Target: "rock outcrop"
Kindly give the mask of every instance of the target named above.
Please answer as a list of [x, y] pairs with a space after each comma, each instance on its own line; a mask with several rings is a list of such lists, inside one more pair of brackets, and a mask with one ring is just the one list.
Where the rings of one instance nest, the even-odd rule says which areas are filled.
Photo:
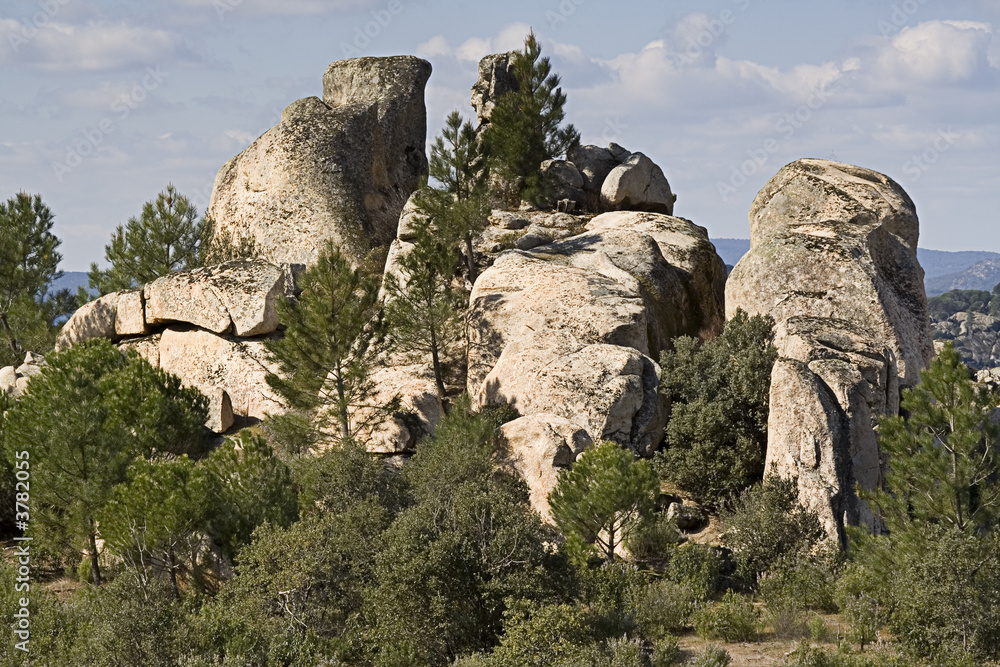
[[38, 375], [46, 364], [44, 356], [28, 351], [23, 363], [16, 367], [10, 366], [0, 368], [0, 394], [6, 394], [16, 399], [23, 395], [31, 377]]
[[332, 63], [323, 78], [323, 99], [312, 97], [295, 101], [283, 111], [281, 122], [224, 165], [217, 175], [208, 212], [216, 224], [216, 243], [252, 244], [258, 255], [275, 263], [311, 264], [330, 240], [349, 257], [360, 260], [371, 247], [388, 245], [395, 237], [399, 213], [427, 167], [425, 154], [426, 114], [422, 95], [432, 67], [426, 61], [410, 56], [382, 58], [360, 58]]
[[913, 202], [896, 182], [872, 170], [821, 160], [800, 160], [784, 167], [759, 193], [750, 210], [751, 248], [733, 270], [726, 287], [726, 314], [731, 317], [739, 307], [751, 314], [770, 314], [775, 320], [779, 359], [772, 374], [767, 459], [782, 475], [798, 477], [801, 501], [819, 514], [830, 536], [842, 538], [844, 524], [862, 524], [878, 530], [877, 520], [853, 491], [855, 483], [870, 489], [881, 483], [884, 465], [873, 430], [880, 415], [898, 413], [900, 387], [914, 384], [933, 354], [922, 271], [916, 257], [918, 222]]
[[179, 376], [186, 385], [198, 387], [210, 400], [209, 428], [216, 432], [228, 430], [236, 418], [260, 419], [285, 408], [263, 379], [271, 368], [265, 352], [264, 340], [275, 332], [279, 324], [275, 307], [280, 296], [294, 296], [297, 266], [280, 267], [262, 260], [236, 260], [218, 265], [166, 275], [136, 290], [108, 294], [78, 309], [65, 324], [57, 340], [57, 349], [63, 349], [91, 338], [104, 338], [117, 342], [124, 349], [133, 349], [151, 363]]
[[612, 169], [602, 183], [600, 191], [601, 205], [604, 210], [630, 210], [647, 211], [672, 215], [676, 196], [672, 192], [662, 169], [642, 153], [634, 153], [619, 165]]
[[514, 51], [488, 55], [480, 60], [478, 67], [479, 76], [471, 91], [471, 103], [476, 113], [478, 128], [488, 124], [497, 99], [505, 93], [519, 91], [519, 86], [513, 72], [513, 61]]
[[942, 342], [951, 341], [960, 355], [963, 363], [976, 370], [987, 369], [1000, 366], [1000, 318], [977, 312], [958, 312], [943, 320], [932, 320], [932, 330], [935, 341]]
[[725, 268], [702, 229], [683, 219], [648, 213], [610, 213], [592, 219], [579, 234], [540, 245], [530, 252], [506, 251], [478, 279], [471, 294], [469, 324], [468, 390], [476, 406], [502, 402], [511, 404], [523, 415], [552, 414], [568, 420], [592, 439], [613, 439], [647, 455], [660, 443], [667, 408], [657, 391], [659, 368], [653, 360], [675, 334], [713, 336], [722, 329]]
[[564, 417], [549, 413], [539, 413], [509, 421], [501, 427], [501, 433], [506, 444], [515, 470], [529, 487], [529, 500], [532, 506], [546, 522], [552, 523], [548, 497], [557, 484], [559, 471], [568, 468], [583, 451], [592, 445], [592, 440], [586, 431]]

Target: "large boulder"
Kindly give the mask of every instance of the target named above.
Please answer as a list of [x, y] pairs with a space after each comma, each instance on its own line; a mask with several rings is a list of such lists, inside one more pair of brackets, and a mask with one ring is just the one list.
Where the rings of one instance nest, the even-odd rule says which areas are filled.
[[521, 414], [552, 413], [570, 420], [594, 439], [611, 438], [644, 453], [659, 443], [664, 419], [664, 407], [656, 389], [658, 367], [648, 357], [647, 319], [642, 297], [618, 282], [598, 273], [533, 257], [529, 254], [509, 250], [478, 278], [470, 299], [468, 389], [476, 407], [494, 403], [511, 403]]
[[431, 68], [428, 62], [409, 56], [385, 58], [359, 58], [332, 64], [324, 76], [324, 97], [299, 99], [283, 110], [281, 122], [224, 165], [217, 175], [208, 212], [216, 224], [216, 242], [253, 245], [258, 255], [276, 263], [313, 264], [327, 242], [332, 242], [357, 262], [373, 247], [388, 245], [395, 237], [400, 210], [426, 170], [424, 150], [426, 127], [423, 93]]
[[15, 367], [11, 366], [0, 368], [0, 394], [10, 394], [14, 392], [18, 376]]
[[547, 413], [539, 413], [513, 420], [502, 425], [500, 431], [505, 442], [515, 470], [528, 486], [530, 506], [548, 523], [553, 523], [548, 498], [557, 483], [560, 470], [569, 468], [579, 455], [592, 445], [592, 440], [586, 431], [564, 417]]
[[648, 353], [655, 358], [669, 346], [672, 338], [681, 335], [693, 335], [708, 340], [721, 332], [724, 322], [724, 294], [727, 269], [709, 239], [706, 229], [683, 219], [654, 213], [632, 212], [612, 212], [597, 216], [587, 223], [584, 233], [537, 248], [533, 256], [599, 273], [618, 282], [643, 298], [647, 314], [648, 334]]
[[91, 338], [105, 338], [114, 340], [118, 338], [116, 331], [117, 307], [120, 293], [115, 292], [100, 297], [85, 304], [76, 310], [63, 326], [57, 338], [55, 346], [56, 351], [61, 351]]
[[271, 333], [278, 327], [278, 320], [275, 308], [276, 301], [288, 288], [285, 271], [263, 260], [235, 260], [218, 265], [182, 272], [171, 273], [148, 284], [144, 287], [145, 321], [150, 325], [163, 325], [175, 322], [188, 323], [216, 333], [231, 332], [240, 337], [250, 337]]
[[647, 211], [672, 215], [676, 196], [672, 193], [668, 182], [661, 168], [643, 153], [633, 153], [619, 165], [611, 170], [602, 183], [600, 197], [602, 207], [606, 210], [628, 210]]
[[157, 349], [159, 366], [164, 370], [179, 376], [185, 385], [197, 387], [211, 397], [219, 388], [229, 395], [233, 414], [240, 416], [259, 419], [284, 412], [286, 408], [278, 396], [270, 389], [265, 379], [268, 372], [277, 372], [276, 367], [269, 359], [263, 342], [258, 340], [241, 340], [219, 335], [203, 330], [179, 330], [168, 328], [161, 335]]
[[900, 387], [914, 384], [934, 353], [921, 270], [917, 258], [918, 220], [913, 203], [902, 188], [888, 177], [870, 170], [823, 160], [799, 160], [781, 169], [759, 192], [750, 210], [751, 249], [735, 267], [725, 288], [728, 317], [739, 307], [751, 314], [770, 314], [777, 322], [776, 346], [780, 357], [772, 375], [767, 461], [776, 464], [780, 474], [799, 478], [800, 500], [819, 513], [831, 536], [843, 538], [844, 523], [880, 528], [869, 510], [854, 494], [855, 483], [871, 490], [879, 484], [884, 470], [873, 429], [879, 415], [898, 413]]
[[610, 172], [620, 164], [619, 160], [615, 158], [610, 149], [593, 145], [581, 145], [569, 150], [567, 160], [574, 164], [582, 176], [583, 182], [581, 187], [587, 192], [599, 194], [605, 180]]
[[383, 406], [398, 398], [400, 410], [387, 419], [377, 411], [364, 407], [351, 410], [355, 423], [367, 424], [360, 437], [369, 452], [385, 455], [412, 453], [421, 439], [433, 433], [444, 412], [429, 365], [392, 365], [388, 364], [373, 371], [369, 379], [376, 392], [365, 401], [370, 405]]

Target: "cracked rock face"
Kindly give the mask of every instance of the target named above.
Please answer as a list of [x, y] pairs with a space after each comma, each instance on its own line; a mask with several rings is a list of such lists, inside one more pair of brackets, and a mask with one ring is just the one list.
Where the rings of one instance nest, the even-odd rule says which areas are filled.
[[884, 467], [873, 429], [880, 415], [898, 413], [900, 387], [913, 385], [934, 353], [922, 276], [917, 258], [918, 220], [913, 203], [899, 184], [872, 170], [823, 160], [799, 160], [781, 169], [758, 194], [750, 210], [751, 250], [735, 267], [726, 285], [726, 312], [730, 318], [739, 307], [751, 314], [770, 314], [775, 320], [779, 359], [772, 374], [767, 460], [784, 476], [798, 476], [801, 502], [818, 512], [831, 537], [841, 538], [844, 524], [861, 524], [879, 528], [869, 509], [853, 494], [854, 483], [873, 489], [881, 481]]
[[382, 58], [359, 58], [332, 63], [323, 77], [323, 99], [312, 97], [295, 101], [283, 111], [280, 123], [257, 139], [250, 147], [224, 165], [217, 175], [208, 212], [216, 224], [216, 239], [236, 244], [251, 243], [259, 256], [275, 263], [312, 264], [329, 240], [357, 262], [373, 247], [389, 245], [395, 237], [400, 211], [426, 171], [424, 88], [432, 70], [429, 62], [410, 56]]

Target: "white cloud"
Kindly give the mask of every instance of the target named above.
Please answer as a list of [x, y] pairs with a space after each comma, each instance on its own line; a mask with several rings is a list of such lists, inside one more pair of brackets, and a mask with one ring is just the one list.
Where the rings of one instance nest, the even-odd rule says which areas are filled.
[[975, 79], [990, 70], [990, 55], [994, 32], [989, 24], [967, 21], [931, 21], [901, 30], [875, 58], [872, 64], [875, 75], [883, 79], [888, 83], [928, 85], [955, 84]]
[[[385, 6], [385, 1], [375, 0], [170, 0], [174, 4], [199, 9], [211, 9], [218, 13], [220, 18], [225, 18], [238, 12], [245, 12], [256, 15], [288, 15], [293, 16], [331, 14], [346, 14]], [[403, 2], [412, 2], [412, 0], [399, 0]]]
[[[445, 37], [438, 35], [417, 46], [416, 51], [417, 55], [427, 58], [436, 57], [453, 58], [461, 62], [477, 62], [486, 55], [520, 49], [523, 47], [524, 39], [532, 27], [525, 23], [513, 23], [506, 26], [496, 35], [488, 38], [470, 38], [458, 46], [451, 46]], [[567, 47], [573, 49], [577, 47]]]
[[163, 30], [132, 26], [123, 22], [114, 24], [94, 23], [83, 25], [72, 25], [53, 21], [39, 27], [23, 24], [15, 19], [0, 19], [0, 65], [10, 63], [24, 64], [49, 72], [100, 71], [118, 69], [133, 65], [146, 65], [173, 60], [187, 55], [187, 49], [182, 39], [177, 35]]

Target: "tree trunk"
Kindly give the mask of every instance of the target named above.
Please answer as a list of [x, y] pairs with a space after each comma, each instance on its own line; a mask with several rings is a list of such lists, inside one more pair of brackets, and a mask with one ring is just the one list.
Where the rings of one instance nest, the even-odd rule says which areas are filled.
[[436, 386], [439, 398], [443, 404], [446, 392], [443, 380], [443, 374], [440, 361], [437, 337], [437, 333], [433, 325], [430, 329], [431, 348], [432, 362]]
[[6, 312], [2, 312], [0, 315], [0, 324], [7, 335], [8, 340], [11, 350], [16, 355], [20, 355], [23, 351], [19, 342], [10, 328]]
[[346, 391], [340, 367], [338, 365], [336, 379], [339, 408], [339, 415], [342, 436], [345, 441], [350, 439], [350, 423], [346, 398]]
[[469, 279], [470, 283], [474, 285], [477, 278], [477, 269], [474, 256], [473, 243], [473, 237], [471, 233], [467, 233], [465, 239], [467, 259]]
[[94, 520], [89, 518], [90, 532], [89, 536], [90, 548], [90, 556], [93, 582], [97, 586], [102, 586], [102, 579], [100, 570], [96, 538], [96, 530]]
[[173, 549], [172, 548], [167, 551], [169, 568], [170, 578], [175, 598], [179, 600], [180, 599], [180, 595], [176, 572], [176, 561]]

